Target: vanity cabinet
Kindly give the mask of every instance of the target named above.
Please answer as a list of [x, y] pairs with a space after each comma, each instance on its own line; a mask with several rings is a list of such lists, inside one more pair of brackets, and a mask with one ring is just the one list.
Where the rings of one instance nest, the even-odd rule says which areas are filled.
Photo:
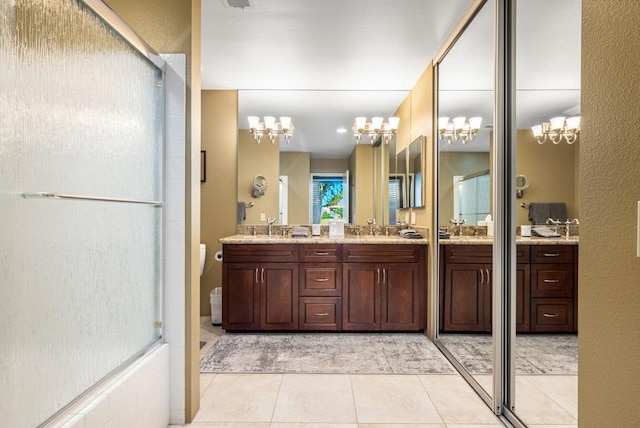
[[[517, 333], [532, 332], [577, 332], [576, 308], [577, 304], [577, 245], [517, 245], [516, 288], [516, 329]], [[491, 306], [492, 298], [492, 283], [491, 279], [492, 259], [492, 245], [455, 245], [442, 245], [440, 268], [442, 273], [440, 283], [440, 331], [445, 332], [490, 332], [492, 316]]]
[[402, 245], [398, 246], [386, 245], [344, 245], [343, 281], [344, 285], [343, 300], [343, 330], [354, 331], [418, 331], [425, 328], [425, 280], [424, 263], [426, 259], [424, 246], [416, 245]]
[[298, 328], [298, 257], [296, 245], [233, 245], [224, 247], [223, 282], [223, 311], [222, 328], [229, 330], [294, 330]]
[[342, 330], [342, 244], [312, 244], [299, 246], [299, 326], [300, 330], [312, 330], [335, 331]]
[[[492, 245], [445, 245], [441, 254], [441, 275], [440, 294], [440, 325], [441, 331], [450, 332], [490, 332], [492, 321]], [[517, 249], [516, 284], [516, 327], [518, 332], [525, 332], [530, 330], [529, 301], [530, 285], [529, 262], [529, 247], [522, 246]]]
[[531, 300], [532, 326], [532, 331], [541, 332], [568, 332], [575, 331], [574, 314], [574, 290], [575, 286], [574, 275], [574, 263], [576, 259], [573, 246], [541, 246], [536, 246], [532, 254], [531, 274], [532, 280]]
[[223, 328], [232, 331], [280, 330], [325, 331], [422, 331], [426, 325], [426, 246], [409, 244], [223, 244]]

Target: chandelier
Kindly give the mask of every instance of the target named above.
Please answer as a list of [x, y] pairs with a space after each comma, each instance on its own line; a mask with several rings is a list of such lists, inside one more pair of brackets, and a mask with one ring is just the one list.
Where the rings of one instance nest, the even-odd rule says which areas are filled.
[[260, 122], [259, 116], [248, 116], [249, 125], [249, 129], [256, 142], [260, 143], [263, 135], [267, 135], [272, 143], [273, 144], [279, 135], [283, 135], [288, 144], [294, 128], [290, 117], [280, 117], [280, 122], [276, 122], [275, 117], [269, 116], [264, 116], [264, 122]]
[[475, 139], [481, 125], [482, 117], [472, 117], [467, 120], [466, 117], [460, 117], [456, 117], [451, 120], [447, 117], [440, 117], [438, 121], [438, 126], [440, 139], [446, 139], [449, 144], [460, 139], [464, 144]]
[[545, 143], [547, 139], [551, 140], [554, 144], [559, 144], [564, 139], [568, 144], [572, 144], [576, 141], [580, 131], [580, 116], [576, 116], [567, 118], [561, 116], [557, 117], [551, 118], [549, 122], [544, 122], [531, 128], [534, 136], [537, 138], [539, 144]]
[[370, 141], [372, 145], [378, 137], [383, 137], [385, 144], [389, 143], [397, 131], [400, 119], [397, 117], [389, 117], [388, 122], [383, 122], [383, 117], [372, 117], [371, 122], [367, 122], [367, 117], [356, 117], [353, 127], [353, 132], [357, 143], [359, 143], [363, 135], [370, 135]]

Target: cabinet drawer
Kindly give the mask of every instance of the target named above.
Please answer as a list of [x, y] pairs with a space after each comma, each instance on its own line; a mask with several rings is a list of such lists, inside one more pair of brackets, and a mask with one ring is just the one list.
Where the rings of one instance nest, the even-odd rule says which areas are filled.
[[359, 263], [374, 263], [378, 262], [389, 263], [417, 263], [424, 260], [424, 250], [425, 246], [419, 245], [400, 244], [396, 245], [382, 244], [345, 244], [343, 247], [343, 258], [344, 262]]
[[223, 247], [223, 261], [228, 262], [298, 262], [298, 256], [297, 245], [293, 244], [225, 244]]
[[342, 262], [342, 245], [338, 244], [303, 244], [298, 247], [299, 259], [300, 262], [309, 262], [313, 263], [324, 262]]
[[[444, 247], [443, 253], [445, 258], [445, 263], [492, 263], [492, 245], [488, 245], [442, 245], [441, 248]], [[516, 245], [516, 255], [517, 263], [530, 263], [530, 245]]]
[[574, 246], [568, 245], [536, 245], [532, 247], [531, 262], [534, 263], [574, 263]]
[[573, 265], [567, 264], [533, 264], [531, 268], [532, 279], [531, 284], [531, 297], [573, 297], [574, 292], [573, 288]]
[[340, 297], [300, 297], [300, 313], [299, 326], [301, 330], [341, 330], [341, 325], [342, 301]]
[[559, 298], [535, 298], [531, 300], [531, 330], [539, 332], [572, 332], [574, 329], [573, 299], [567, 298], [563, 299]]
[[492, 263], [492, 245], [444, 245], [445, 263]]
[[300, 265], [300, 273], [299, 284], [300, 288], [299, 295], [304, 296], [342, 296], [342, 264], [338, 263], [305, 263]]

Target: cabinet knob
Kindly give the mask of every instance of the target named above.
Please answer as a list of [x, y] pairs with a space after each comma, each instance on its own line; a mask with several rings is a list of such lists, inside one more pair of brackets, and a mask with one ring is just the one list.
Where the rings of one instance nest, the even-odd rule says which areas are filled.
[[315, 278], [314, 281], [317, 282], [327, 282], [328, 280], [328, 278]]
[[545, 279], [544, 282], [547, 283], [556, 283], [560, 282], [560, 280], [554, 279]]
[[315, 253], [314, 251], [315, 255], [324, 256], [329, 255], [329, 253], [327, 252], [320, 252], [316, 251]]
[[556, 257], [560, 255], [559, 253], [544, 253], [544, 257]]
[[326, 313], [315, 313], [316, 316], [327, 316], [330, 314]]
[[543, 317], [548, 318], [555, 318], [559, 316], [558, 314], [551, 314], [545, 313], [544, 312]]

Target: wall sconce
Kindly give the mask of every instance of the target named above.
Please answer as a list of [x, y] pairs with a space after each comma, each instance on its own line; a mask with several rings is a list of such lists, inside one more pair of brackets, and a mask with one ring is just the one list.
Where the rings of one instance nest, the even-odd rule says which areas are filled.
[[271, 142], [273, 144], [278, 136], [283, 135], [288, 144], [294, 128], [290, 117], [280, 117], [280, 122], [276, 122], [275, 117], [267, 116], [264, 117], [264, 122], [260, 122], [259, 116], [248, 116], [249, 125], [249, 129], [255, 140], [259, 144], [263, 135], [268, 135]]
[[372, 117], [371, 122], [367, 122], [367, 117], [357, 117], [353, 125], [353, 133], [357, 143], [359, 143], [363, 135], [370, 135], [370, 141], [372, 145], [378, 137], [383, 137], [385, 144], [389, 143], [397, 131], [400, 119], [397, 117], [389, 117], [388, 122], [383, 122], [383, 117]]
[[482, 117], [472, 117], [467, 120], [466, 117], [456, 117], [451, 120], [447, 117], [442, 117], [438, 119], [438, 126], [440, 139], [446, 139], [449, 144], [460, 139], [464, 144], [475, 139], [482, 123]]
[[564, 117], [555, 117], [550, 119], [550, 122], [544, 122], [531, 128], [534, 136], [537, 138], [539, 144], [545, 143], [547, 139], [551, 140], [554, 144], [559, 144], [564, 139], [569, 144], [573, 144], [580, 133], [580, 116], [576, 116], [565, 119]]

